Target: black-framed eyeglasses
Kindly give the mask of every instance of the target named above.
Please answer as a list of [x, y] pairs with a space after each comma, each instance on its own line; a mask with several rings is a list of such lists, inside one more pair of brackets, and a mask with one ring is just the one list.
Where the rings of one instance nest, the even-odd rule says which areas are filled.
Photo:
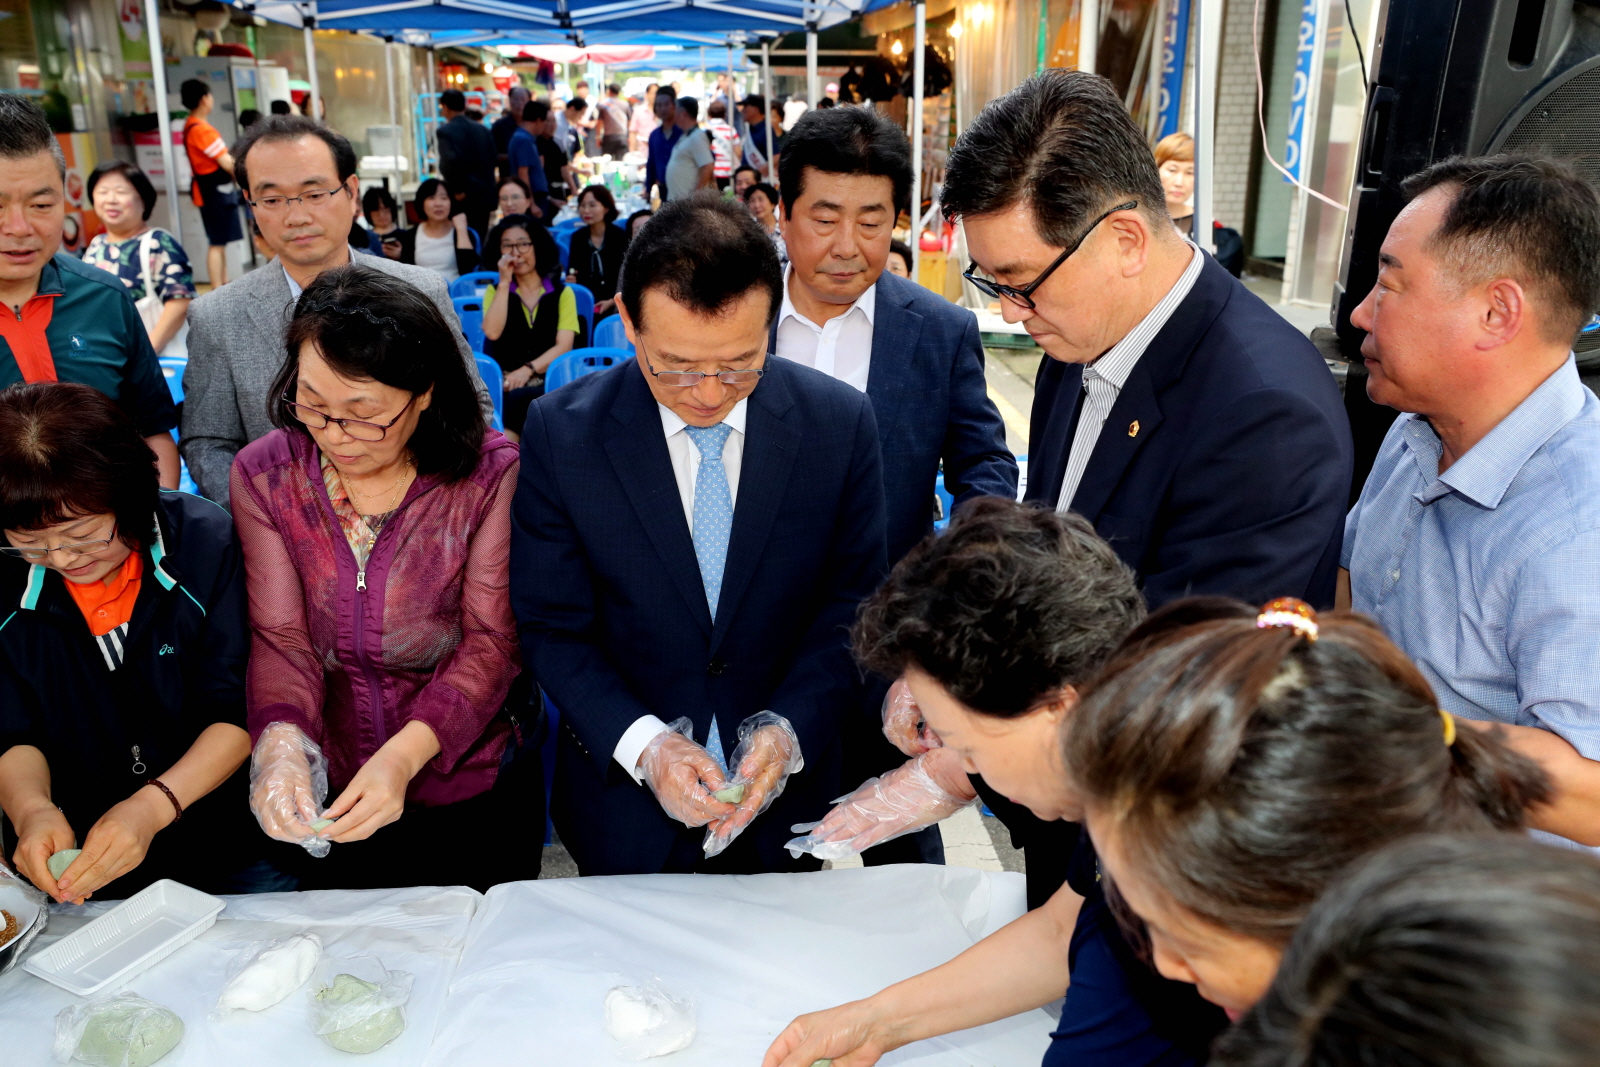
[[1005, 285], [988, 278], [976, 276], [977, 264], [973, 261], [962, 277], [988, 296], [1009, 299], [1025, 309], [1032, 310], [1036, 307], [1030, 296], [1069, 258], [1073, 255], [1098, 225], [1112, 214], [1122, 211], [1136, 209], [1138, 201], [1129, 201], [1110, 209], [1094, 220], [1083, 232], [1075, 242], [1067, 248], [1029, 284], [1020, 288]]
[[295, 197], [273, 194], [251, 199], [251, 207], [271, 213], [283, 210], [293, 203], [302, 203], [308, 207], [315, 208], [327, 203], [330, 198], [341, 192], [350, 193], [349, 187], [343, 185], [334, 189], [308, 190]]
[[501, 247], [502, 252], [508, 252], [512, 253], [520, 251], [532, 249], [535, 245], [530, 241], [524, 241], [520, 242], [502, 242]]
[[21, 548], [10, 546], [0, 547], [0, 554], [33, 562], [47, 558], [51, 553], [58, 552], [73, 556], [81, 556], [103, 550], [111, 545], [117, 538], [117, 525], [114, 521], [109, 537], [72, 544], [56, 546], [52, 548]]
[[416, 398], [412, 396], [398, 414], [387, 423], [381, 424], [367, 421], [336, 418], [327, 415], [313, 408], [293, 402], [285, 395], [280, 399], [291, 416], [309, 428], [321, 429], [330, 424], [337, 424], [345, 434], [356, 440], [374, 442], [383, 440], [388, 429], [393, 427], [404, 415]]
[[742, 370], [728, 370], [712, 373], [693, 371], [675, 371], [657, 372], [646, 353], [645, 359], [648, 370], [661, 384], [676, 387], [689, 387], [698, 386], [707, 378], [716, 378], [724, 384], [731, 385], [749, 384], [758, 381], [765, 374], [765, 368]]

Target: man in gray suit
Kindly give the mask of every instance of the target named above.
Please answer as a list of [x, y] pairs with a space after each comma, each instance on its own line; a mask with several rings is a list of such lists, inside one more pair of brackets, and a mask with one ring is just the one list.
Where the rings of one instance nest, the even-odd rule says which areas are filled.
[[[325, 270], [352, 262], [348, 236], [360, 207], [354, 149], [340, 133], [302, 116], [273, 116], [253, 126], [233, 147], [236, 182], [246, 192], [262, 237], [276, 258], [246, 275], [197, 299], [191, 306], [180, 449], [196, 485], [205, 496], [227, 507], [229, 471], [235, 455], [243, 446], [271, 431], [268, 390], [285, 357], [284, 332], [301, 290]], [[487, 415], [493, 412], [470, 349], [461, 334], [447, 288], [436, 271], [364, 255], [360, 264], [401, 277], [429, 295], [451, 327]]]

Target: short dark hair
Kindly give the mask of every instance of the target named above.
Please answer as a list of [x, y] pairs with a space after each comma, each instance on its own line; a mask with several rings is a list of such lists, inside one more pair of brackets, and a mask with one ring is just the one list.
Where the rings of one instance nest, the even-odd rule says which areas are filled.
[[[989, 103], [963, 132], [949, 153], [941, 201], [946, 219], [992, 214], [1023, 202], [1032, 212], [1039, 239], [1061, 249], [1072, 244], [1096, 215], [1128, 199], [1135, 199], [1154, 232], [1178, 238], [1167, 214], [1160, 177], [1144, 133], [1136, 126], [1111, 82], [1102, 76], [1076, 70], [1056, 69], [1037, 74], [1006, 95]], [[786, 142], [783, 159], [786, 164], [791, 149]]]
[[707, 108], [707, 114], [708, 118], [726, 118], [727, 112], [726, 104], [720, 99], [713, 99]]
[[783, 195], [786, 216], [804, 191], [804, 172], [807, 167], [829, 174], [881, 176], [891, 179], [894, 215], [908, 207], [912, 177], [910, 146], [904, 131], [886, 116], [879, 114], [874, 107], [851, 107], [809, 110], [788, 128], [779, 162], [779, 186]]
[[589, 83], [585, 80], [581, 79], [575, 83], [574, 90], [578, 88], [589, 88]]
[[546, 120], [550, 113], [550, 105], [542, 100], [531, 100], [523, 106], [521, 121], [538, 123]]
[[630, 215], [626, 221], [626, 228], [631, 239], [633, 235], [634, 223], [641, 219], [649, 219], [654, 216], [654, 212], [648, 208], [643, 208]]
[[663, 94], [674, 100], [677, 100], [677, 91], [669, 84], [658, 85], [657, 92], [658, 99]]
[[561, 270], [560, 254], [559, 249], [549, 231], [526, 214], [508, 215], [493, 227], [484, 241], [481, 260], [487, 269], [494, 269], [501, 257], [501, 244], [507, 231], [513, 228], [519, 228], [525, 231], [533, 245], [536, 272], [544, 279], [558, 274]]
[[466, 109], [466, 101], [465, 94], [459, 90], [450, 89], [440, 93], [439, 104], [441, 108], [464, 113]]
[[581, 204], [582, 198], [586, 195], [592, 196], [605, 210], [605, 220], [608, 224], [614, 222], [619, 214], [614, 197], [610, 190], [603, 184], [596, 183], [583, 187], [574, 203]]
[[40, 106], [29, 98], [14, 93], [0, 93], [0, 158], [20, 160], [42, 153], [49, 153], [56, 163], [58, 171], [64, 182], [66, 171], [64, 152], [50, 127], [46, 114]]
[[262, 114], [258, 109], [252, 108], [248, 108], [240, 111], [238, 115], [238, 122], [241, 130], [246, 129], [261, 120]]
[[684, 111], [692, 119], [698, 119], [699, 109], [699, 104], [695, 97], [689, 96], [676, 98], [676, 106]]
[[292, 114], [292, 106], [289, 100], [275, 99], [269, 104], [269, 111], [272, 116], [286, 116]]
[[748, 204], [751, 196], [758, 192], [765, 196], [775, 210], [781, 203], [781, 198], [778, 190], [768, 183], [760, 180], [745, 189], [743, 196], [744, 201]]
[[180, 98], [185, 110], [193, 111], [207, 96], [213, 95], [210, 88], [203, 80], [191, 78], [184, 81], [180, 86]]
[[1552, 790], [1543, 770], [1492, 734], [1461, 726], [1450, 739], [1433, 692], [1418, 668], [1367, 617], [1346, 613], [1323, 615], [1315, 642], [1284, 626], [1258, 627], [1255, 610], [1238, 603], [1230, 614], [1208, 609], [1195, 624], [1133, 634], [1096, 679], [1074, 712], [1064, 745], [1068, 767], [1090, 812], [1102, 814], [1122, 853], [1180, 906], [1216, 926], [1274, 944], [1285, 944], [1318, 896], [1343, 869], [1390, 841], [1415, 833], [1521, 829], [1529, 806], [1548, 801]]
[[475, 388], [449, 326], [431, 299], [413, 284], [374, 268], [355, 262], [323, 272], [306, 287], [297, 302], [286, 335], [286, 358], [269, 393], [268, 412], [274, 426], [307, 433], [302, 423], [289, 416], [281, 400], [296, 387], [301, 347], [309, 341], [337, 374], [351, 379], [374, 380], [415, 395], [434, 390], [429, 407], [422, 412], [410, 445], [419, 474], [439, 474], [447, 481], [460, 480], [476, 469], [487, 428]]
[[1083, 517], [995, 497], [979, 497], [959, 507], [947, 531], [927, 537], [896, 565], [887, 580], [862, 606], [851, 639], [858, 661], [885, 677], [896, 677], [912, 666], [929, 675], [967, 709], [996, 718], [1013, 718], [1026, 714], [1065, 685], [1083, 687], [1145, 613], [1134, 575]]
[[619, 96], [622, 90], [620, 84], [616, 83], [612, 83], [607, 86], [608, 93]]
[[1356, 868], [1318, 900], [1291, 941], [1269, 991], [1249, 1013], [1219, 1039], [1210, 1061], [1218, 1067], [1281, 1067], [1285, 1064], [1354, 1067], [1382, 1064], [1436, 1067], [1588, 1067], [1600, 1042], [1600, 864], [1590, 855], [1516, 837], [1418, 836], [1390, 846]]
[[1523, 154], [1506, 154], [1481, 158], [1450, 157], [1406, 178], [1401, 188], [1409, 199], [1444, 185], [1454, 195], [1429, 243], [1432, 250], [1471, 285], [1501, 277], [1513, 277], [1539, 298], [1548, 310], [1540, 330], [1547, 340], [1569, 343], [1600, 306], [1600, 195], [1569, 163]]
[[909, 245], [897, 239], [892, 239], [890, 246], [890, 255], [900, 255], [909, 273], [914, 261], [912, 251]]
[[328, 147], [335, 167], [336, 177], [342, 186], [356, 173], [357, 159], [355, 151], [349, 140], [333, 128], [302, 115], [271, 115], [247, 130], [233, 145], [231, 151], [235, 161], [234, 179], [239, 188], [249, 195], [248, 156], [257, 145], [292, 141], [307, 137], [319, 138]]
[[156, 191], [150, 179], [137, 167], [125, 161], [119, 160], [113, 160], [97, 165], [87, 178], [85, 185], [85, 197], [92, 204], [94, 190], [101, 180], [109, 174], [119, 174], [132, 186], [142, 202], [142, 219], [148, 221], [156, 204]]
[[372, 216], [375, 211], [381, 208], [387, 208], [391, 213], [394, 222], [398, 225], [402, 220], [398, 204], [388, 189], [382, 186], [372, 186], [362, 195], [362, 212], [368, 223], [372, 224]]
[[742, 164], [734, 169], [732, 177], [737, 178], [739, 174], [747, 171], [755, 175], [759, 181], [762, 176], [760, 171], [756, 168], [748, 164]]
[[[423, 180], [418, 186], [414, 194], [412, 204], [418, 218], [422, 219], [426, 217], [424, 203], [429, 199], [442, 187], [448, 196], [450, 192], [448, 185], [441, 178], [430, 177]], [[452, 215], [456, 212], [452, 202]]]
[[703, 190], [691, 196], [664, 203], [651, 222], [630, 242], [621, 273], [621, 299], [637, 329], [643, 330], [642, 304], [645, 291], [659, 288], [675, 302], [703, 315], [716, 314], [752, 290], [764, 288], [770, 297], [769, 325], [781, 309], [783, 276], [772, 241], [746, 207], [723, 198], [713, 190]]
[[519, 177], [512, 175], [507, 175], [498, 181], [495, 188], [497, 198], [500, 191], [505, 184], [512, 184], [520, 188], [524, 195], [531, 200], [533, 195], [530, 186]]
[[766, 109], [766, 104], [764, 96], [758, 93], [750, 93], [740, 102], [739, 107], [752, 106], [765, 113]]
[[133, 549], [150, 543], [159, 491], [156, 457], [128, 415], [113, 400], [88, 385], [66, 382], [19, 383], [0, 392], [0, 528], [22, 531], [40, 529], [90, 514], [114, 514], [120, 540]]

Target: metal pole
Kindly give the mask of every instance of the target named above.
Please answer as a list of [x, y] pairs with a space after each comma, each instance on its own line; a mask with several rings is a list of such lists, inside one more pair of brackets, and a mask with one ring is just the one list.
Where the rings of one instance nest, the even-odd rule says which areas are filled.
[[309, 106], [307, 113], [314, 121], [320, 121], [320, 90], [316, 62], [316, 55], [314, 41], [314, 27], [316, 15], [316, 4], [306, 4], [309, 14], [303, 15], [303, 32], [305, 52], [308, 66]]
[[1100, 24], [1100, 0], [1082, 0], [1080, 11], [1078, 54], [1078, 70], [1095, 73], [1096, 69]]
[[766, 127], [766, 181], [771, 182], [778, 181], [778, 169], [773, 164], [773, 44], [763, 36], [762, 41], [762, 88], [765, 88], [766, 114], [762, 116], [762, 122]]
[[159, 21], [159, 0], [145, 0], [145, 18], [147, 39], [149, 44], [163, 165], [170, 231], [181, 246], [182, 241], [176, 159], [172, 141], [172, 128], [167, 89], [166, 68]]
[[923, 164], [924, 57], [926, 30], [926, 9], [924, 0], [914, 0], [915, 27], [914, 32], [911, 156], [912, 160], [911, 208], [911, 225], [909, 239], [911, 254], [910, 274], [913, 281], [918, 281], [922, 222], [921, 200]]
[[393, 43], [392, 38], [386, 38], [384, 46], [385, 50], [385, 68], [388, 98], [388, 104], [389, 122], [392, 127], [398, 125], [396, 106], [396, 90], [392, 55]]
[[1195, 155], [1193, 239], [1204, 250], [1214, 252], [1213, 235], [1213, 208], [1215, 141], [1215, 106], [1223, 13], [1222, 0], [1195, 0], [1198, 9], [1198, 47], [1195, 66], [1196, 87], [1195, 100]]
[[818, 78], [817, 27], [816, 22], [806, 22], [807, 103], [809, 108], [816, 108], [819, 99]]

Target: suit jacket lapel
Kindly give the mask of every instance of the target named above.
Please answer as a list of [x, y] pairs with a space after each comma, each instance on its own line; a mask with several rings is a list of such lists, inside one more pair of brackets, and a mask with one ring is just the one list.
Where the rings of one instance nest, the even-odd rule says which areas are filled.
[[275, 258], [238, 281], [246, 283], [256, 275], [260, 275], [260, 293], [246, 301], [247, 312], [264, 339], [268, 339], [272, 347], [281, 352], [287, 325], [291, 316], [290, 307], [293, 302], [281, 262]]
[[789, 477], [800, 451], [801, 434], [798, 429], [783, 420], [793, 404], [786, 379], [791, 365], [769, 358], [769, 372], [750, 396], [736, 503], [716, 621], [712, 636], [712, 650], [716, 649], [733, 621], [740, 600], [748, 587], [761, 560], [778, 513], [787, 492]]
[[1088, 464], [1073, 497], [1071, 509], [1094, 522], [1136, 454], [1151, 437], [1163, 417], [1151, 380], [1149, 363], [1142, 358], [1130, 374], [1103, 425]]
[[[636, 372], [626, 373], [610, 413], [618, 425], [605, 438], [605, 449], [633, 509], [665, 567], [704, 634], [711, 635], [712, 620], [692, 540], [654, 398]], [[725, 579], [724, 598], [728, 587]]]
[[910, 383], [911, 361], [915, 360], [924, 323], [923, 316], [910, 310], [913, 295], [908, 285], [886, 271], [878, 283], [868, 384], [867, 391], [878, 426], [881, 446], [885, 446], [894, 435], [899, 414]]

